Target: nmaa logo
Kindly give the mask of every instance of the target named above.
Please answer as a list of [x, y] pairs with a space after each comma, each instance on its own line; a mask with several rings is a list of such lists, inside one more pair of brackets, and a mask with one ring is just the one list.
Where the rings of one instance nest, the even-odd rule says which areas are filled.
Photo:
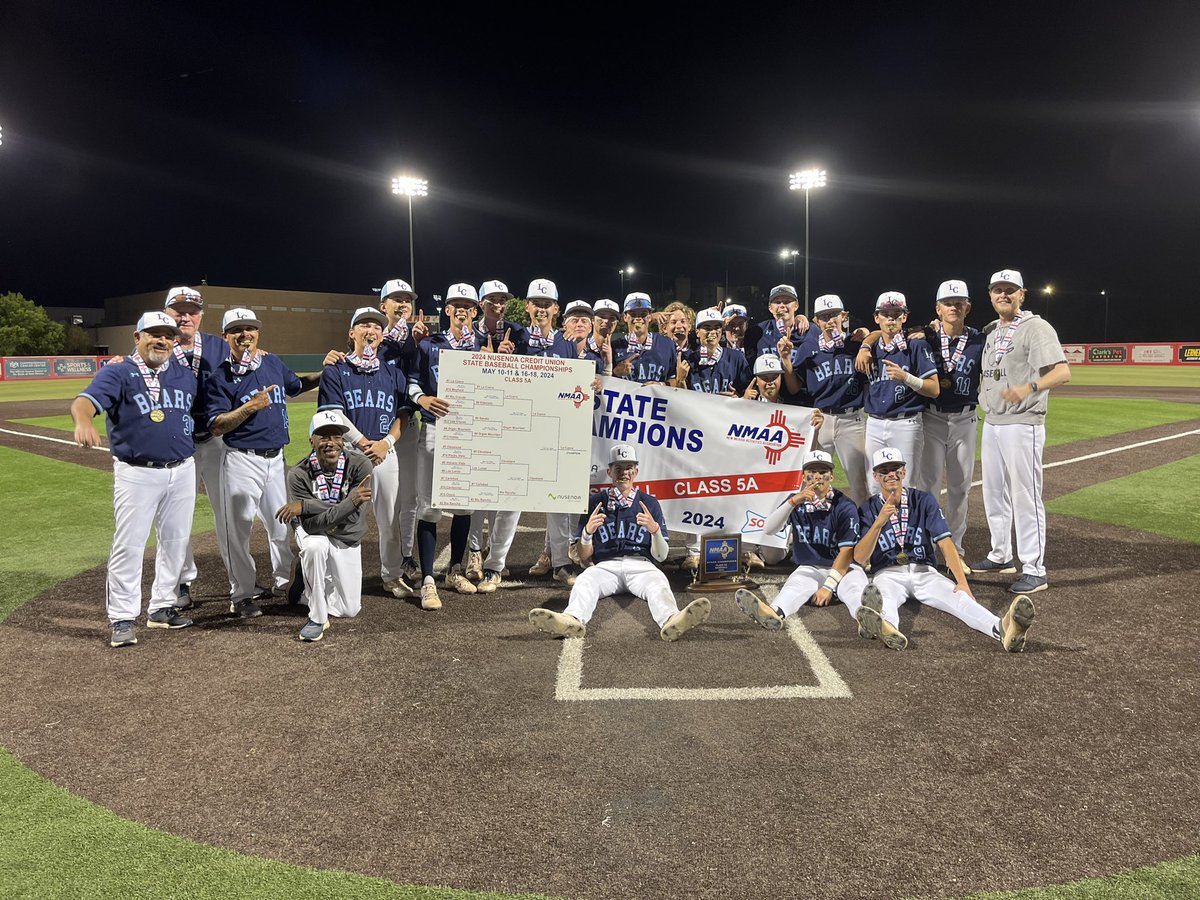
[[577, 385], [573, 391], [563, 391], [559, 393], [558, 398], [572, 401], [577, 409], [584, 403], [591, 399], [590, 395], [583, 391], [581, 386]]
[[802, 446], [805, 442], [803, 436], [788, 427], [787, 418], [782, 411], [774, 410], [768, 423], [763, 426], [732, 423], [727, 433], [727, 440], [763, 444], [767, 462], [772, 465], [776, 465], [785, 450]]

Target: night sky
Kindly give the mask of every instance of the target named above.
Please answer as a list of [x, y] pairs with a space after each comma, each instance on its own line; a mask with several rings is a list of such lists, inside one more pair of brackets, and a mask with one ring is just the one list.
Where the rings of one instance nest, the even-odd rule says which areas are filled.
[[1055, 285], [1048, 315], [1066, 341], [1101, 339], [1104, 289], [1111, 299], [1110, 339], [1200, 339], [1196, 282], [1200, 243], [1200, 7], [1199, 3], [839, 4], [834, 11], [790, 3], [773, 16], [731, 4], [716, 12], [675, 4], [670, 18], [616, 5], [546, 7], [539, 17], [502, 6], [395, 5], [395, 14], [367, 14], [359, 4], [307, 6], [32, 2], [8, 0], [0, 9], [0, 292], [18, 291], [45, 305], [96, 306], [102, 298], [189, 283], [363, 293], [409, 271], [406, 206], [390, 193], [390, 177], [406, 170], [430, 180], [430, 196], [415, 201], [417, 290], [425, 298], [455, 282], [499, 278], [520, 294], [533, 276], [554, 278], [565, 297], [619, 297], [618, 267], [636, 265], [635, 288], [656, 290], [676, 277], [766, 287], [794, 277], [778, 260], [781, 247], [804, 247], [803, 194], [787, 190], [788, 172], [816, 164], [829, 170], [829, 186], [811, 195], [811, 295], [835, 292], [862, 318], [882, 290], [900, 289], [923, 317], [941, 279], [964, 278], [975, 296], [974, 325], [990, 319], [986, 276], [1004, 266], [1025, 272], [1033, 310], [1044, 313], [1043, 284]]

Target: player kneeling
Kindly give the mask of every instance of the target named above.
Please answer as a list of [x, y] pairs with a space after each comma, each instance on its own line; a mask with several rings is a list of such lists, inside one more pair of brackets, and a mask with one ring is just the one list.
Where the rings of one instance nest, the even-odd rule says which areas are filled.
[[541, 631], [565, 637], [582, 637], [600, 598], [621, 593], [629, 593], [647, 601], [663, 641], [674, 641], [709, 617], [710, 603], [706, 598], [695, 599], [680, 611], [666, 577], [654, 563], [665, 560], [669, 549], [664, 518], [658, 500], [637, 489], [634, 483], [638, 470], [635, 448], [628, 444], [618, 444], [612, 448], [608, 473], [614, 487], [593, 492], [589, 499], [590, 515], [582, 516], [580, 555], [583, 562], [594, 559], [595, 564], [578, 574], [565, 611], [561, 613], [541, 608], [531, 610], [529, 622]]
[[[802, 488], [766, 518], [763, 534], [774, 534], [786, 525], [792, 531], [792, 559], [797, 567], [780, 590], [773, 609], [748, 590], [738, 590], [735, 595], [737, 606], [752, 620], [770, 630], [780, 630], [785, 616], [792, 614], [811, 599], [814, 606], [827, 606], [840, 586], [853, 597], [860, 597], [868, 582], [861, 567], [853, 563], [854, 549], [860, 538], [859, 510], [848, 496], [832, 487], [833, 461], [829, 453], [812, 451], [804, 458]], [[850, 615], [854, 617], [858, 608], [857, 602], [847, 602]]]
[[275, 513], [280, 522], [294, 524], [305, 588], [301, 602], [309, 607], [309, 618], [298, 636], [305, 641], [319, 641], [329, 626], [328, 616], [353, 617], [360, 611], [362, 585], [361, 542], [367, 532], [367, 518], [363, 506], [371, 501], [370, 479], [373, 465], [365, 455], [346, 453], [343, 437], [349, 429], [336, 411], [322, 411], [315, 414], [309, 429], [313, 452], [287, 472], [288, 502]]
[[[860, 636], [870, 639], [880, 637], [890, 649], [904, 649], [908, 641], [899, 630], [898, 608], [909, 598], [949, 613], [976, 630], [999, 641], [1007, 652], [1019, 652], [1024, 649], [1026, 634], [1035, 617], [1034, 604], [1027, 595], [1016, 596], [1002, 620], [974, 600], [946, 520], [935, 498], [930, 493], [903, 486], [906, 470], [903, 453], [895, 448], [881, 448], [873, 454], [873, 475], [881, 492], [869, 498], [860, 509], [861, 522], [872, 522], [855, 549], [855, 561], [863, 566], [870, 560], [874, 582], [868, 586], [844, 584], [840, 595], [846, 603], [856, 602]], [[937, 572], [934, 545], [940, 548], [955, 582]]]

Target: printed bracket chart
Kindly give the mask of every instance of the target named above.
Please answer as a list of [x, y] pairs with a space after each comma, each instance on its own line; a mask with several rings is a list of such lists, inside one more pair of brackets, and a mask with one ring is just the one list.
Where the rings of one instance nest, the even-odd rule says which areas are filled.
[[445, 509], [491, 509], [528, 512], [582, 513], [589, 493], [594, 366], [591, 361], [463, 351], [441, 351], [439, 363], [439, 395], [450, 404], [450, 412], [436, 424], [433, 505]]

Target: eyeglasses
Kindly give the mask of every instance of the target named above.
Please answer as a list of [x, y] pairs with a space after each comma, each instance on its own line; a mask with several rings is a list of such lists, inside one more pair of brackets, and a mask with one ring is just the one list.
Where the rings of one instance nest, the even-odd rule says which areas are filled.
[[1009, 285], [1011, 286], [994, 286], [989, 288], [989, 293], [993, 295], [1006, 295], [1010, 296], [1024, 289], [1019, 287]]

